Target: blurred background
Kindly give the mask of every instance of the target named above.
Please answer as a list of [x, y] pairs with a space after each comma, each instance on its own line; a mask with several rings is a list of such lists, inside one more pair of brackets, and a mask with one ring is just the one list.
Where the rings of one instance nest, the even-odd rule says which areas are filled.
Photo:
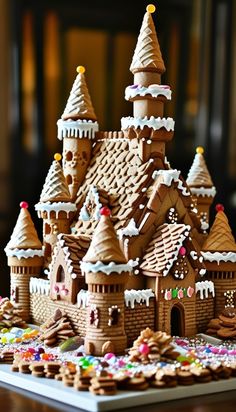
[[[97, 1], [67, 0], [0, 0], [0, 220], [1, 268], [0, 293], [7, 293], [9, 280], [6, 259], [2, 251], [9, 239], [19, 211], [19, 202], [24, 199], [30, 203], [30, 211], [40, 234], [42, 229], [34, 210], [34, 204], [38, 201], [42, 186], [54, 153], [63, 149], [61, 143], [57, 138], [56, 122], [60, 118], [76, 74], [75, 70], [78, 65], [86, 66], [86, 78], [101, 130], [120, 130], [120, 117], [132, 114], [132, 104], [124, 100], [124, 88], [134, 81], [129, 68], [142, 20], [148, 1], [139, 0], [131, 1], [120, 0], [116, 2], [101, 0]], [[217, 190], [216, 203], [223, 203], [234, 233], [236, 234], [236, 42], [236, 0], [159, 0], [154, 3], [157, 10], [153, 16], [167, 70], [162, 82], [171, 86], [174, 98], [166, 106], [166, 115], [174, 118], [176, 123], [174, 140], [167, 149], [167, 155], [172, 167], [180, 169], [185, 178], [192, 162], [196, 145], [204, 146], [208, 167]]]

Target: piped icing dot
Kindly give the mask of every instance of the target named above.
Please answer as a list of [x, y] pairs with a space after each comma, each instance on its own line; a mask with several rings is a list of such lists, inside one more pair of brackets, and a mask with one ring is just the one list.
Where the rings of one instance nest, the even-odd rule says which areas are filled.
[[84, 66], [80, 65], [79, 66], [78, 65], [76, 69], [77, 73], [85, 73], [86, 70]]
[[59, 161], [60, 161], [62, 157], [60, 153], [55, 153], [54, 158], [54, 160]]
[[111, 210], [107, 207], [105, 206], [101, 208], [100, 211], [100, 215], [103, 216], [110, 216], [111, 214]]
[[205, 153], [204, 152], [204, 148], [202, 146], [198, 146], [196, 149], [196, 153], [201, 154]]
[[215, 208], [216, 212], [220, 212], [224, 211], [224, 206], [223, 205], [219, 203], [220, 204], [217, 204]]
[[151, 13], [151, 14], [155, 12], [156, 8], [155, 5], [151, 4], [149, 4], [148, 6], [147, 4], [146, 11], [150, 13]]
[[27, 209], [28, 207], [28, 203], [25, 201], [21, 201], [20, 203], [20, 207], [23, 209]]

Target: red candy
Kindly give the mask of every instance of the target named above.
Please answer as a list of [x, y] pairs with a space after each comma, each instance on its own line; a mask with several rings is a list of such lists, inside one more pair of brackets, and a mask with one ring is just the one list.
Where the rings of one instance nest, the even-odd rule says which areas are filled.
[[181, 256], [185, 256], [186, 252], [186, 248], [183, 246], [182, 246], [179, 251], [179, 253]]
[[28, 203], [25, 201], [23, 201], [20, 203], [20, 207], [23, 209], [27, 209], [28, 207]]
[[100, 215], [103, 216], [110, 216], [111, 214], [111, 212], [109, 208], [105, 206], [101, 208], [100, 211]]
[[215, 210], [218, 212], [224, 211], [224, 206], [223, 205], [219, 203], [219, 205], [218, 203], [215, 207]]

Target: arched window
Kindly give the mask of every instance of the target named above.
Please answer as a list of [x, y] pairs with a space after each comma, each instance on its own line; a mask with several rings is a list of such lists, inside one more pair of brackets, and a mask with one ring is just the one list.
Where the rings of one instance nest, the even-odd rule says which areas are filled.
[[61, 282], [61, 283], [65, 282], [65, 273], [63, 267], [60, 265], [58, 268], [57, 272], [56, 281], [57, 282]]

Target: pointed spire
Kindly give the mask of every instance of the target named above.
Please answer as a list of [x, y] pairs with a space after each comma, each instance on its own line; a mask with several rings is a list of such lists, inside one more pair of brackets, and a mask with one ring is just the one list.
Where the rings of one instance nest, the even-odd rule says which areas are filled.
[[217, 213], [214, 221], [208, 236], [202, 248], [203, 251], [222, 252], [236, 252], [236, 245], [235, 240], [232, 233], [227, 217], [224, 212], [224, 208], [221, 204], [216, 206]]
[[[84, 262], [94, 263], [98, 262], [107, 263], [113, 262], [118, 264], [121, 263], [128, 263], [120, 247], [116, 232], [110, 219], [109, 215], [105, 212], [101, 217], [96, 229], [95, 229], [90, 246], [86, 254], [83, 259]], [[109, 210], [105, 206], [100, 210]]]
[[46, 177], [46, 178], [41, 194], [40, 198], [40, 202], [71, 202], [71, 197], [67, 183], [64, 176], [62, 168], [60, 164], [61, 156], [60, 154], [55, 154], [54, 159]]
[[148, 5], [145, 13], [140, 31], [135, 50], [130, 68], [131, 73], [135, 73], [141, 71], [149, 71], [156, 72], [160, 74], [164, 73], [166, 69], [163, 61], [161, 52], [156, 32], [155, 27], [151, 14], [155, 11], [155, 7], [152, 5]]
[[28, 210], [28, 205], [25, 201], [20, 203], [21, 209], [14, 229], [9, 242], [6, 247], [6, 250], [13, 249], [42, 249], [42, 244], [39, 239], [33, 222], [30, 214]]
[[213, 187], [213, 183], [209, 172], [203, 155], [204, 151], [205, 150], [201, 147], [197, 147], [196, 152], [193, 163], [189, 171], [188, 176], [186, 182], [190, 188], [195, 187], [193, 188], [202, 187], [208, 188]]
[[95, 121], [97, 120], [96, 114], [95, 114], [90, 95], [87, 86], [84, 74], [85, 70], [84, 66], [77, 66], [77, 76], [75, 80], [67, 102], [63, 115], [61, 116], [63, 120], [69, 120], [67, 119], [76, 120], [83, 119]]

